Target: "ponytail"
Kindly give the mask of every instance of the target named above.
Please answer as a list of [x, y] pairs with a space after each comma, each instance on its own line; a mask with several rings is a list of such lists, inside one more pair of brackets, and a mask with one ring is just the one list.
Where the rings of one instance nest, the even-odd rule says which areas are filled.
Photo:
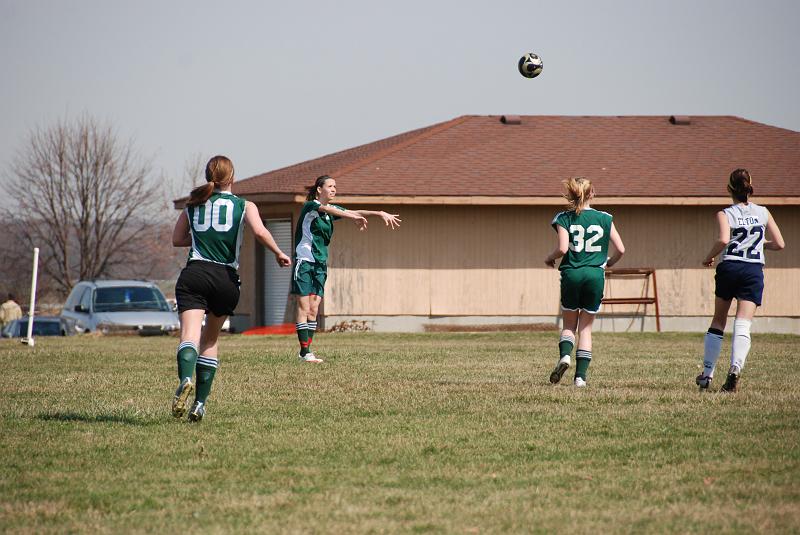
[[213, 193], [215, 186], [213, 182], [208, 182], [195, 188], [191, 191], [189, 200], [186, 203], [187, 206], [197, 206], [205, 203]]
[[730, 175], [727, 189], [732, 198], [739, 202], [747, 202], [748, 198], [753, 194], [752, 179], [750, 174], [746, 169], [740, 168], [733, 171]]
[[571, 208], [578, 214], [582, 211], [589, 202], [593, 193], [593, 186], [589, 179], [582, 177], [574, 177], [562, 181], [564, 192], [563, 196], [569, 203]]
[[329, 175], [325, 174], [320, 176], [316, 178], [315, 183], [307, 188], [307, 194], [306, 201], [314, 201], [317, 197], [317, 189], [323, 186], [326, 180], [331, 179]]
[[225, 187], [231, 184], [234, 179], [234, 168], [231, 160], [224, 156], [218, 155], [209, 160], [206, 166], [205, 172], [206, 184], [196, 187], [191, 191], [187, 206], [197, 206], [206, 202], [214, 192], [215, 188]]

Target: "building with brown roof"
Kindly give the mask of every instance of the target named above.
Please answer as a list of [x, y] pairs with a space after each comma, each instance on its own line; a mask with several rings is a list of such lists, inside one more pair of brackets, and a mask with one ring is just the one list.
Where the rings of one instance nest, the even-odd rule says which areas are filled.
[[[800, 133], [729, 116], [501, 116], [464, 116], [242, 180], [234, 184], [234, 192], [256, 203], [268, 226], [288, 254], [292, 248], [292, 232], [308, 185], [321, 173], [337, 178], [337, 203], [350, 208], [379, 209], [402, 215], [403, 227], [391, 233], [375, 219], [364, 234], [346, 221], [337, 222], [329, 262], [329, 276], [321, 319], [327, 328], [350, 319], [366, 320], [377, 330], [420, 330], [428, 324], [554, 323], [559, 313], [558, 271], [547, 268], [542, 261], [556, 243], [550, 220], [563, 206], [561, 179], [584, 175], [593, 181], [597, 194], [593, 207], [611, 212], [628, 251], [618, 267], [651, 267], [656, 269], [662, 330], [702, 330], [707, 326], [713, 308], [713, 271], [699, 264], [716, 237], [715, 211], [731, 203], [725, 188], [730, 171], [740, 166], [749, 169], [754, 179], [754, 201], [767, 206], [783, 231], [787, 249], [767, 254], [765, 299], [754, 323], [754, 330], [800, 333]], [[238, 328], [293, 321], [288, 270], [280, 270], [250, 234], [245, 240], [241, 258], [242, 296], [235, 321]], [[655, 307], [649, 304], [607, 305], [595, 326], [601, 330], [653, 330]], [[651, 279], [608, 280], [606, 296], [652, 296]]]

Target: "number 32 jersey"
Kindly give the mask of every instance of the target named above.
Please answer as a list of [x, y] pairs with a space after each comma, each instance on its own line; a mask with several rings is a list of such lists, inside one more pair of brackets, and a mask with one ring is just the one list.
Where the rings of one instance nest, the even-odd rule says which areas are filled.
[[730, 240], [721, 257], [721, 261], [734, 261], [764, 264], [764, 254], [763, 250], [765, 234], [769, 216], [768, 210], [764, 207], [751, 202], [746, 204], [742, 203], [736, 204], [722, 210], [727, 218], [730, 228]]
[[205, 203], [197, 206], [187, 206], [185, 209], [188, 217], [192, 242], [188, 262], [198, 260], [207, 261], [232, 267], [238, 269], [246, 201], [228, 192], [216, 190]]
[[569, 249], [559, 264], [559, 270], [571, 269], [582, 267], [595, 267], [604, 268], [608, 258], [608, 249], [613, 218], [611, 214], [590, 208], [582, 210], [578, 215], [574, 210], [559, 212], [552, 221], [553, 228], [557, 230], [557, 225], [565, 228], [570, 236]]

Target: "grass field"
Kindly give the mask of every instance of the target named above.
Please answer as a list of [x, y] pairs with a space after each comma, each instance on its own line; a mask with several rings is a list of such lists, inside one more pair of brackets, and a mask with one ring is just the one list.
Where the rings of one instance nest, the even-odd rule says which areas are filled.
[[[756, 335], [738, 394], [699, 393], [693, 383], [700, 359], [702, 334], [596, 334], [588, 389], [550, 385], [547, 379], [556, 359], [557, 333], [509, 333], [393, 335], [383, 334], [319, 334], [315, 340], [316, 351], [328, 360], [322, 366], [297, 362], [294, 337], [226, 337], [221, 341], [222, 359], [205, 420], [199, 425], [173, 420], [168, 407], [177, 382], [174, 355], [177, 338], [39, 338], [33, 350], [11, 340], [0, 344], [0, 533], [428, 533], [565, 532], [576, 533], [798, 532], [800, 528], [800, 398], [798, 387], [800, 336]], [[714, 390], [723, 382], [730, 342], [727, 336]]]

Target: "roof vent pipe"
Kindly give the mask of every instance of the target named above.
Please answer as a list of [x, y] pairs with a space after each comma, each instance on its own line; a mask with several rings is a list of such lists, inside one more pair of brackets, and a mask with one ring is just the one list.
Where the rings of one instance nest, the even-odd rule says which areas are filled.
[[691, 120], [690, 116], [672, 115], [674, 116], [670, 116], [669, 121], [671, 124], [678, 125], [687, 125], [691, 124]]
[[505, 115], [501, 116], [500, 121], [504, 124], [514, 125], [518, 125], [521, 124], [521, 120], [520, 116], [516, 115]]

